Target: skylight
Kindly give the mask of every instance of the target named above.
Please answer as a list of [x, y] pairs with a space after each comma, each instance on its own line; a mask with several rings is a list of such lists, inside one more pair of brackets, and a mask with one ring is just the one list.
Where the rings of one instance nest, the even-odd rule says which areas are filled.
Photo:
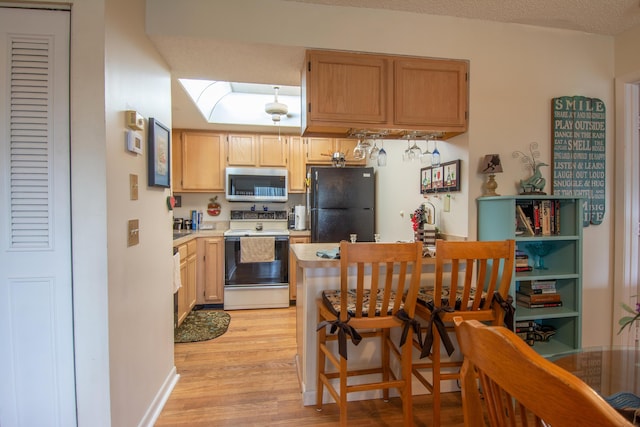
[[218, 124], [249, 125], [265, 126], [274, 124], [271, 116], [265, 112], [265, 105], [274, 101], [275, 86], [279, 86], [278, 101], [287, 105], [288, 109], [287, 115], [280, 118], [280, 127], [295, 128], [300, 128], [300, 86], [290, 86], [218, 81], [191, 79], [179, 79], [182, 86], [196, 105], [203, 116], [209, 123]]

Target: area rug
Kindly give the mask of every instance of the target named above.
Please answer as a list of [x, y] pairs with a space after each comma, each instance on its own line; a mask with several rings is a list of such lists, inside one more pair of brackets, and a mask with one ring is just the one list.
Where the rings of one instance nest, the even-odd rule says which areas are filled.
[[190, 313], [179, 327], [174, 331], [174, 342], [179, 343], [194, 342], [210, 340], [220, 336], [226, 332], [230, 322], [230, 315], [223, 311], [215, 310], [195, 310]]

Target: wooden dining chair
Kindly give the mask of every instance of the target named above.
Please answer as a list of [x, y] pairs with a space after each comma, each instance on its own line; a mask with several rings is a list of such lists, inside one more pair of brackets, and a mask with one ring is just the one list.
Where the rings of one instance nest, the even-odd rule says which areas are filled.
[[[436, 240], [434, 284], [422, 285], [419, 291], [415, 317], [422, 318], [425, 325], [425, 341], [422, 345], [419, 339], [414, 339], [414, 345], [421, 350], [421, 359], [413, 363], [412, 372], [433, 396], [433, 426], [440, 426], [441, 385], [442, 381], [459, 379], [459, 370], [462, 364], [462, 357], [451, 358], [455, 348], [449, 335], [454, 333], [453, 316], [460, 316], [466, 319], [474, 319], [496, 325], [503, 324], [506, 310], [512, 318], [513, 312], [508, 295], [514, 268], [515, 252], [515, 240], [493, 241], [452, 241]], [[446, 357], [442, 356], [442, 345], [446, 351]]]
[[[603, 426], [632, 427], [630, 423], [590, 387], [576, 376], [542, 357], [513, 332], [503, 326], [488, 326], [475, 320], [466, 320], [457, 316], [454, 320], [458, 343], [464, 357], [461, 373], [461, 381], [464, 421], [466, 427], [485, 427], [487, 419], [491, 427], [506, 426]], [[481, 387], [483, 400], [477, 387]]]
[[[322, 410], [323, 391], [325, 387], [340, 408], [340, 426], [347, 426], [347, 393], [383, 390], [384, 401], [389, 400], [389, 389], [396, 388], [402, 400], [404, 425], [413, 425], [411, 382], [412, 335], [419, 330], [419, 324], [413, 319], [421, 272], [422, 248], [421, 243], [350, 243], [343, 241], [340, 245], [340, 289], [323, 291], [322, 298], [318, 300], [317, 409]], [[362, 365], [369, 360], [358, 360], [352, 347], [348, 347], [348, 338], [357, 346], [362, 338], [379, 340], [375, 348], [381, 362], [375, 366]], [[392, 353], [398, 361], [400, 368], [395, 371], [391, 368]], [[401, 332], [393, 340], [390, 334], [392, 329], [397, 329]], [[373, 374], [373, 377], [365, 378], [361, 376]], [[373, 358], [371, 354], [366, 354], [367, 359]], [[353, 382], [358, 376], [360, 381]], [[329, 370], [326, 365], [332, 366]]]

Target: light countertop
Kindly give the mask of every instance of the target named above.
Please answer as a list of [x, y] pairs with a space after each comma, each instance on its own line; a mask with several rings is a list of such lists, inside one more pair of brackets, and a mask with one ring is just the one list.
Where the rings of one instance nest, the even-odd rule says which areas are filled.
[[[173, 239], [173, 246], [178, 246], [188, 242], [189, 241], [196, 238], [207, 237], [223, 237], [224, 233], [227, 229], [213, 229], [209, 230], [187, 231], [176, 232], [174, 229], [174, 236], [181, 235]], [[295, 237], [310, 236], [310, 230], [290, 230], [290, 237]]]

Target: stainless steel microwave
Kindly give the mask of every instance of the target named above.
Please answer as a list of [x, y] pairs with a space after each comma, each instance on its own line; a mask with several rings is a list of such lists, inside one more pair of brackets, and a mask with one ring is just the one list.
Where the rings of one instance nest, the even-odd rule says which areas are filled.
[[288, 173], [287, 169], [269, 168], [236, 168], [232, 167], [225, 170], [225, 195], [227, 200], [233, 202], [286, 202], [288, 199]]

